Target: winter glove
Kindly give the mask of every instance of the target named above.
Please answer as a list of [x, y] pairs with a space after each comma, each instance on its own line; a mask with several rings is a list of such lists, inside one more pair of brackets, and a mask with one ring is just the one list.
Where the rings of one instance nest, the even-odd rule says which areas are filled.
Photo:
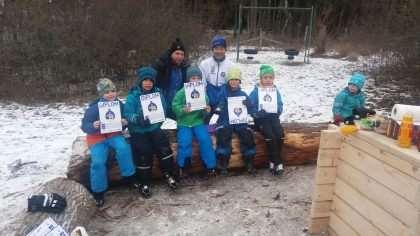
[[244, 106], [249, 107], [251, 106], [251, 102], [247, 99], [244, 99], [242, 103], [243, 103]]
[[261, 109], [261, 110], [257, 112], [255, 118], [261, 118], [266, 117], [268, 113], [263, 109]]
[[377, 113], [374, 110], [365, 108], [363, 107], [359, 108], [357, 108], [353, 109], [353, 115], [358, 116], [359, 120], [361, 118], [365, 118], [369, 115], [374, 115]]
[[140, 116], [139, 115], [138, 122], [141, 127], [145, 127], [150, 125], [151, 124], [149, 119], [147, 118], [144, 119], [144, 118]]
[[334, 115], [334, 123], [335, 125], [339, 125], [340, 123], [344, 121], [343, 117], [337, 114], [338, 115]]
[[355, 123], [354, 122], [354, 118], [355, 120], [354, 116], [350, 116], [344, 119], [344, 124], [347, 125], [354, 125]]
[[37, 195], [31, 195], [28, 199], [28, 211], [31, 212], [35, 212], [40, 211], [52, 213], [59, 213], [63, 211], [66, 207], [67, 204], [65, 198], [64, 198], [59, 195], [55, 193], [49, 193], [51, 194]]
[[221, 111], [222, 110], [218, 107], [212, 112], [215, 114], [220, 115]]

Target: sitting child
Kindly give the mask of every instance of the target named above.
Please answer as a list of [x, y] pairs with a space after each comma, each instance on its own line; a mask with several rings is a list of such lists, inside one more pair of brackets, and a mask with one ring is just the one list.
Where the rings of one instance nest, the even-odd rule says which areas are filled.
[[334, 124], [338, 125], [342, 122], [348, 121], [352, 122], [355, 115], [358, 115], [365, 118], [367, 114], [374, 114], [375, 112], [371, 110], [365, 108], [365, 94], [361, 91], [365, 82], [365, 76], [360, 73], [354, 73], [351, 77], [346, 88], [341, 91], [335, 98], [332, 111], [333, 111], [334, 120]]
[[145, 109], [152, 112], [158, 110], [158, 104], [150, 102], [146, 109], [142, 106], [140, 99], [144, 95], [160, 94], [160, 100], [164, 111], [166, 107], [165, 101], [159, 89], [154, 86], [157, 72], [151, 67], [142, 67], [137, 72], [138, 80], [133, 88], [129, 92], [126, 103], [124, 107], [124, 114], [128, 121], [128, 127], [131, 137], [130, 141], [133, 153], [135, 163], [136, 163], [140, 181], [140, 192], [146, 199], [152, 196], [151, 188], [152, 174], [153, 158], [155, 154], [159, 158], [162, 174], [167, 182], [168, 186], [172, 189], [176, 188], [176, 182], [173, 176], [173, 167], [174, 163], [172, 150], [170, 149], [169, 140], [167, 136], [161, 128], [163, 121], [152, 123], [149, 117], [144, 117]]
[[[117, 97], [116, 87], [111, 80], [104, 78], [99, 81], [97, 85], [97, 90], [100, 96], [100, 97], [90, 104], [84, 115], [81, 128], [87, 135], [86, 139], [91, 153], [90, 174], [90, 178], [91, 190], [96, 201], [96, 206], [101, 207], [104, 203], [104, 194], [108, 187], [107, 174], [107, 162], [109, 149], [114, 148], [116, 155], [116, 159], [120, 169], [121, 175], [126, 178], [126, 180], [134, 184], [135, 180], [135, 167], [133, 163], [131, 148], [126, 142], [121, 132], [116, 132], [101, 134], [100, 129], [101, 124], [100, 120], [98, 104], [100, 102], [113, 101], [119, 101]], [[121, 120], [123, 126], [127, 125], [127, 121], [123, 118]], [[120, 108], [122, 114], [123, 108], [122, 103], [120, 100]]]
[[[237, 97], [236, 99], [241, 100], [249, 115], [255, 113], [255, 107], [249, 99], [247, 94], [240, 89], [241, 77], [241, 72], [239, 68], [233, 67], [228, 70], [227, 79], [227, 84], [223, 85], [218, 97], [218, 104], [215, 113], [220, 115], [220, 116], [217, 122], [216, 134], [217, 140], [217, 147], [216, 152], [221, 175], [227, 175], [228, 173], [227, 169], [229, 164], [230, 157], [232, 150], [231, 145], [232, 137], [232, 133], [235, 132], [240, 140], [240, 147], [243, 159], [247, 170], [250, 174], [254, 175], [256, 171], [253, 164], [253, 159], [256, 153], [256, 146], [254, 140], [253, 130], [248, 127], [247, 119], [243, 117], [243, 108], [237, 105], [232, 98]], [[233, 106], [230, 109], [229, 106]]]
[[[186, 92], [184, 88], [177, 92], [172, 103], [172, 109], [176, 116], [178, 128], [177, 137], [178, 142], [177, 161], [181, 176], [188, 176], [191, 165], [193, 136], [197, 139], [200, 149], [200, 156], [210, 176], [214, 176], [215, 174], [216, 160], [211, 138], [204, 123], [204, 119], [210, 109], [207, 96], [206, 97], [206, 101], [207, 105], [206, 110], [199, 110], [191, 111], [191, 107], [186, 104]], [[186, 74], [188, 82], [195, 82], [202, 81], [202, 73], [198, 67], [189, 67]]]
[[[281, 154], [284, 140], [284, 135], [282, 125], [281, 127], [279, 116], [281, 115], [283, 108], [282, 98], [278, 90], [274, 84], [274, 71], [272, 67], [267, 65], [261, 65], [260, 70], [260, 82], [250, 94], [250, 99], [253, 104], [258, 104], [258, 111], [253, 115], [256, 128], [261, 132], [264, 137], [268, 152], [269, 162], [270, 160], [269, 166], [270, 170], [273, 175], [281, 175], [283, 172], [283, 159]], [[269, 92], [270, 88], [272, 93], [276, 98], [271, 98]], [[264, 99], [267, 103], [262, 103]]]

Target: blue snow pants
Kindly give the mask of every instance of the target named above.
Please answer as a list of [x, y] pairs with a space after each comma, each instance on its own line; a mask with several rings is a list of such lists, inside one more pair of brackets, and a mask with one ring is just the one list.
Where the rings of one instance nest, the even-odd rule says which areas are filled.
[[112, 148], [115, 150], [116, 155], [116, 159], [118, 163], [120, 170], [121, 176], [126, 177], [131, 176], [135, 174], [135, 167], [133, 162], [131, 149], [125, 139], [122, 135], [118, 135], [106, 139], [103, 141], [95, 144], [90, 147], [91, 156], [90, 171], [90, 178], [91, 188], [92, 192], [101, 192], [105, 191], [108, 187], [107, 169], [106, 165], [108, 157], [109, 149]]
[[178, 141], [177, 162], [178, 166], [182, 168], [185, 164], [185, 160], [192, 157], [192, 145], [193, 137], [195, 137], [199, 144], [200, 156], [204, 164], [207, 169], [212, 169], [216, 167], [216, 163], [215, 152], [213, 148], [212, 141], [210, 135], [207, 130], [207, 127], [203, 124], [197, 126], [191, 127], [182, 126], [178, 126], [177, 141]]

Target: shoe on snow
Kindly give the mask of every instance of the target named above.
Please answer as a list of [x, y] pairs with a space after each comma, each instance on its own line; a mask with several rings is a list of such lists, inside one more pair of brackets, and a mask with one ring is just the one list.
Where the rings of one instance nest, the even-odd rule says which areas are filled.
[[102, 192], [98, 193], [93, 193], [93, 198], [94, 196], [96, 206], [99, 208], [103, 206], [105, 202], [104, 199], [104, 193]]
[[216, 170], [214, 169], [210, 169], [207, 171], [207, 175], [209, 178], [213, 178], [217, 176], [216, 174]]
[[281, 176], [283, 174], [284, 170], [283, 166], [284, 165], [280, 164], [274, 169], [273, 175], [277, 176]]
[[269, 169], [270, 173], [274, 174], [275, 164], [272, 162], [270, 162], [269, 165]]
[[228, 176], [228, 169], [226, 168], [221, 168], [220, 171], [220, 175], [223, 176]]
[[254, 166], [253, 165], [249, 165], [247, 168], [247, 172], [252, 175], [255, 176], [256, 174], [256, 170]]
[[177, 184], [175, 180], [171, 175], [167, 174], [166, 173], [165, 178], [167, 183], [170, 189], [175, 190], [177, 188]]
[[146, 199], [151, 197], [152, 193], [151, 191], [151, 187], [148, 185], [142, 185], [139, 190], [140, 194], [145, 198], [146, 198]]

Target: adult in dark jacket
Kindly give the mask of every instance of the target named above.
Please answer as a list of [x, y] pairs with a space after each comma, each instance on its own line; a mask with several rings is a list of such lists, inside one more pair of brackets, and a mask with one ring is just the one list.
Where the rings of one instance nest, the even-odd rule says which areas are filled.
[[[182, 88], [184, 83], [187, 82], [186, 73], [189, 64], [186, 59], [185, 51], [185, 47], [181, 40], [177, 38], [170, 47], [152, 66], [157, 72], [156, 86], [160, 88], [167, 103], [167, 104], [171, 104], [176, 92]], [[166, 116], [175, 120], [175, 116], [172, 110], [171, 106], [169, 106]]]

